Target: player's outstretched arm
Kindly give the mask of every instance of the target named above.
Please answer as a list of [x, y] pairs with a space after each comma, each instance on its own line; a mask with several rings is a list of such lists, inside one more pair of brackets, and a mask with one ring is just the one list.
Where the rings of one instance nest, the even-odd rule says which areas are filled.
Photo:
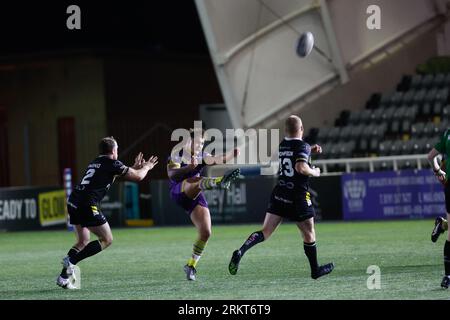
[[236, 157], [240, 154], [240, 152], [239, 148], [234, 148], [234, 149], [222, 155], [215, 156], [211, 156], [211, 155], [205, 157], [205, 163], [208, 165], [212, 165], [225, 164], [232, 159]]
[[320, 175], [320, 168], [311, 168], [307, 163], [303, 161], [298, 161], [295, 166], [295, 170], [299, 173], [306, 176], [319, 177]]
[[184, 177], [196, 168], [198, 164], [196, 157], [191, 157], [191, 163], [186, 165], [185, 167], [180, 167], [182, 166], [178, 163], [170, 162], [167, 166], [167, 170], [168, 178], [175, 181], [180, 181], [184, 179]]
[[123, 178], [126, 180], [136, 182], [142, 181], [146, 176], [148, 172], [148, 171], [152, 170], [154, 166], [158, 163], [158, 158], [155, 156], [151, 156], [148, 161], [139, 161], [141, 162], [138, 167], [136, 164], [132, 167], [131, 166]]

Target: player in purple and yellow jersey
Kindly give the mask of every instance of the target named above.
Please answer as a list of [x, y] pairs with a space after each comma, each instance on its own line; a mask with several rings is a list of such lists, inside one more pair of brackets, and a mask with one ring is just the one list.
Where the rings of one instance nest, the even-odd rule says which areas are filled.
[[193, 246], [193, 250], [192, 254], [184, 268], [188, 280], [196, 280], [196, 266], [206, 246], [211, 234], [211, 218], [207, 202], [202, 191], [218, 188], [224, 189], [228, 189], [232, 181], [239, 177], [240, 173], [239, 169], [234, 170], [220, 177], [202, 177], [200, 174], [203, 168], [208, 165], [221, 164], [225, 163], [238, 155], [239, 151], [237, 148], [230, 152], [219, 156], [213, 156], [202, 151], [203, 150], [205, 139], [203, 130], [196, 131], [192, 129], [190, 137], [183, 149], [178, 152], [173, 153], [168, 160], [167, 169], [168, 176], [170, 180], [170, 193], [171, 199], [184, 209], [191, 219], [198, 232], [198, 237]]

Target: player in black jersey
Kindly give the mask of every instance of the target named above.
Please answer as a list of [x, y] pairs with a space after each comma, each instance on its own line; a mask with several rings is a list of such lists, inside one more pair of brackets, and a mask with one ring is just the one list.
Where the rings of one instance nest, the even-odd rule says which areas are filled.
[[310, 161], [310, 156], [311, 152], [321, 153], [323, 149], [318, 145], [311, 146], [302, 140], [303, 134], [303, 127], [301, 119], [296, 116], [290, 116], [286, 121], [286, 136], [279, 146], [279, 174], [278, 183], [273, 190], [270, 200], [262, 230], [252, 233], [239, 250], [234, 251], [229, 266], [229, 272], [234, 276], [237, 272], [240, 261], [247, 250], [259, 243], [269, 238], [284, 218], [295, 221], [302, 234], [304, 242], [304, 250], [310, 264], [311, 270], [311, 278], [316, 279], [331, 272], [334, 268], [334, 264], [330, 263], [319, 266], [317, 259], [317, 253], [315, 240], [314, 219], [314, 211], [310, 196], [308, 181], [311, 176], [316, 177], [320, 176], [320, 168], [311, 168]]
[[[61, 273], [57, 279], [57, 285], [67, 289], [75, 289], [74, 282], [75, 273], [74, 272], [75, 265], [82, 260], [98, 253], [111, 245], [113, 238], [110, 227], [105, 217], [99, 210], [98, 206], [116, 178], [120, 177], [125, 180], [138, 182], [144, 179], [149, 171], [157, 164], [157, 157], [151, 156], [148, 161], [144, 161], [142, 153], [137, 156], [133, 167], [128, 167], [118, 160], [118, 145], [116, 141], [113, 137], [107, 137], [102, 139], [99, 145], [99, 149], [100, 155], [89, 164], [83, 177], [80, 183], [76, 185], [67, 202], [67, 206], [70, 219], [70, 223], [74, 226], [76, 233], [77, 241], [63, 260], [63, 268]], [[91, 232], [98, 236], [98, 240], [89, 242]]]

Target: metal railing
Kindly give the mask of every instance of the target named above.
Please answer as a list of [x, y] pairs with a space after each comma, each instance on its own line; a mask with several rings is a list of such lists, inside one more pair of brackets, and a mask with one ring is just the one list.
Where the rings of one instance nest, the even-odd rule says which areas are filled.
[[369, 164], [369, 172], [374, 172], [375, 168], [374, 163], [381, 162], [385, 162], [392, 163], [394, 172], [398, 170], [398, 163], [402, 161], [409, 161], [407, 160], [415, 161], [418, 169], [423, 169], [422, 160], [427, 160], [427, 154], [423, 154], [419, 155], [403, 155], [395, 156], [373, 157], [358, 158], [336, 159], [318, 160], [314, 161], [314, 165], [321, 168], [323, 174], [328, 174], [328, 166], [335, 165], [345, 165], [345, 172], [348, 173], [352, 172], [352, 165], [357, 164]]
[[[335, 175], [345, 173], [351, 173], [356, 164], [364, 164], [369, 166], [369, 172], [375, 172], [375, 163], [391, 163], [394, 171], [399, 170], [399, 162], [407, 161], [409, 160], [415, 162], [417, 170], [423, 169], [424, 165], [423, 164], [424, 160], [428, 163], [427, 158], [427, 154], [422, 154], [418, 155], [405, 155], [393, 156], [375, 157], [353, 158], [338, 159], [316, 160], [311, 161], [313, 165], [321, 168], [321, 175]], [[229, 170], [236, 168], [240, 168], [245, 171], [254, 173], [252, 175], [275, 175], [278, 171], [278, 161], [273, 161], [267, 164], [235, 164], [219, 165], [213, 166], [207, 169], [208, 175], [220, 175]], [[345, 171], [333, 171], [329, 170], [329, 166], [344, 165], [345, 167]], [[262, 169], [266, 169], [263, 174]]]

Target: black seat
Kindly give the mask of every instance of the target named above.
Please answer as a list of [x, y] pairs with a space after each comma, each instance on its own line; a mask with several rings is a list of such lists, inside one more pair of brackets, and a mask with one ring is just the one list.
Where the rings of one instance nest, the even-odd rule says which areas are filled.
[[411, 133], [413, 137], [418, 138], [422, 137], [423, 131], [425, 124], [423, 122], [419, 122], [412, 125], [411, 129]]
[[438, 93], [438, 89], [434, 88], [431, 88], [427, 93], [425, 97], [425, 103], [428, 103], [433, 104], [439, 96]]
[[411, 85], [411, 89], [416, 89], [416, 90], [421, 88], [422, 82], [422, 75], [417, 74], [412, 76]]
[[401, 124], [400, 133], [405, 134], [409, 134], [411, 131], [411, 121], [408, 119], [406, 119], [401, 122]]
[[348, 121], [351, 124], [358, 124], [359, 122], [360, 117], [361, 113], [360, 111], [352, 111], [349, 116]]
[[323, 144], [327, 142], [328, 136], [330, 129], [329, 127], [322, 127], [324, 128], [320, 128], [317, 137], [318, 143], [322, 143]]
[[411, 90], [407, 92], [403, 95], [403, 101], [402, 103], [407, 105], [411, 105], [413, 102], [414, 98], [416, 94], [416, 92], [415, 90]]
[[378, 150], [379, 156], [388, 156], [390, 153], [390, 146], [392, 143], [392, 141], [388, 140], [383, 140], [385, 141], [381, 141], [378, 146]]
[[397, 155], [401, 154], [402, 144], [403, 142], [400, 140], [396, 140], [395, 142], [391, 144], [390, 149], [390, 154], [393, 155]]
[[327, 137], [327, 141], [337, 141], [339, 137], [340, 128], [338, 127], [332, 127], [329, 132]]
[[432, 87], [434, 78], [434, 76], [433, 74], [424, 75], [426, 76], [422, 78], [421, 86], [427, 89]]
[[422, 90], [417, 91], [413, 98], [413, 101], [411, 101], [415, 104], [422, 104], [426, 97], [427, 91], [424, 89], [420, 89]]
[[437, 73], [439, 74], [436, 74], [433, 80], [433, 84], [431, 84], [435, 87], [441, 88], [444, 87], [445, 83], [445, 74], [441, 73]]
[[433, 124], [435, 123], [430, 122], [426, 123], [423, 129], [423, 136], [426, 137], [432, 137], [434, 132], [435, 127], [437, 127]]
[[390, 133], [394, 135], [396, 135], [400, 133], [400, 121], [398, 120], [394, 120], [391, 122], [390, 129]]

